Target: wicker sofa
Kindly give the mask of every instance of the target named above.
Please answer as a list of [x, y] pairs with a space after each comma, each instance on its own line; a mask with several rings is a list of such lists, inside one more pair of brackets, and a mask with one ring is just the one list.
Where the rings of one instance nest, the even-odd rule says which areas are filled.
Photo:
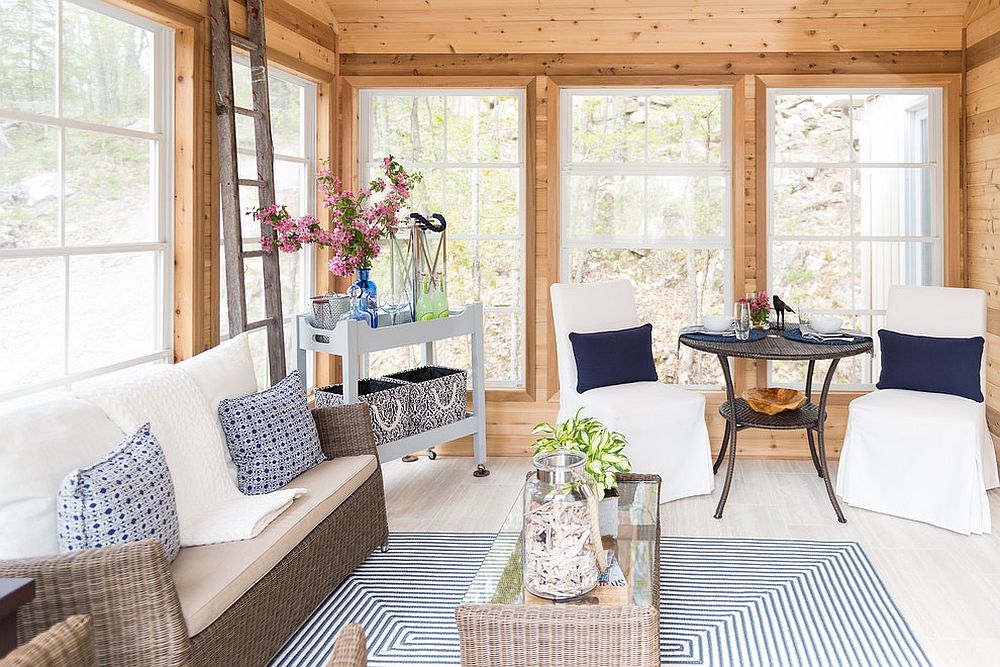
[[[89, 614], [99, 662], [103, 665], [265, 665], [325, 597], [376, 548], [387, 544], [388, 532], [382, 476], [375, 449], [368, 406], [357, 404], [312, 410], [327, 461], [299, 475], [289, 485], [308, 489], [307, 493], [251, 540], [182, 548], [175, 561], [168, 565], [161, 542], [150, 540], [74, 553], [15, 558], [0, 556], [0, 577], [33, 577], [36, 581], [36, 600], [21, 609], [17, 618], [20, 644], [74, 614]], [[93, 457], [82, 433], [87, 420], [67, 412], [95, 409], [62, 400], [65, 418], [45, 407], [33, 407], [34, 414], [23, 421], [40, 434], [18, 425], [18, 416], [6, 415], [5, 432], [0, 432], [0, 469], [0, 486], [18, 486], [12, 467], [42, 466], [37, 460], [55, 456], [45, 447], [56, 437], [73, 440], [71, 446], [61, 445], [62, 461], [53, 462], [52, 480], [82, 464], [73, 458]], [[38, 491], [18, 498], [0, 488], [0, 531], [48, 531], [54, 527], [54, 502]], [[52, 503], [38, 512], [40, 519], [12, 522], [18, 508], [30, 502]], [[36, 467], [35, 473], [21, 472], [23, 478], [38, 478], [46, 469]], [[21, 442], [21, 460], [8, 455]]]

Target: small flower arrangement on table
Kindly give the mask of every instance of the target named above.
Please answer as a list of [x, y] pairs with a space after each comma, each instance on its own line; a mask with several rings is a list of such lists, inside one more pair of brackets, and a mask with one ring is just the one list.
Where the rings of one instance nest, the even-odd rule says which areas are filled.
[[329, 271], [338, 276], [350, 276], [360, 270], [370, 269], [374, 259], [379, 256], [381, 249], [380, 241], [396, 230], [399, 224], [398, 214], [409, 202], [413, 185], [423, 177], [419, 172], [409, 174], [392, 155], [383, 159], [384, 176], [375, 177], [367, 187], [354, 191], [343, 189], [341, 180], [326, 166], [318, 173], [317, 182], [324, 207], [330, 211], [330, 230], [324, 229], [317, 217], [307, 214], [294, 219], [283, 204], [255, 209], [253, 213], [256, 220], [275, 228], [275, 239], [264, 237], [261, 245], [266, 252], [280, 251], [292, 254], [307, 245], [330, 249], [331, 258], [328, 264]]
[[382, 161], [384, 176], [379, 176], [370, 181], [367, 187], [355, 191], [343, 189], [341, 180], [326, 165], [318, 174], [317, 181], [323, 205], [330, 213], [330, 226], [327, 230], [315, 216], [308, 214], [296, 218], [291, 216], [283, 204], [257, 208], [253, 213], [256, 220], [273, 228], [275, 232], [273, 240], [267, 233], [262, 235], [261, 243], [263, 251], [293, 253], [308, 245], [329, 249], [328, 269], [336, 276], [346, 277], [356, 274], [357, 279], [351, 289], [358, 294], [359, 310], [373, 328], [378, 324], [376, 287], [369, 277], [372, 263], [381, 253], [381, 241], [396, 231], [399, 224], [399, 214], [410, 200], [412, 188], [423, 176], [418, 172], [408, 173], [391, 154]]
[[771, 301], [770, 297], [766, 291], [761, 291], [747, 296], [738, 300], [738, 303], [747, 304], [750, 310], [751, 322], [754, 326], [761, 327], [766, 327], [769, 322], [769, 318], [771, 307]]

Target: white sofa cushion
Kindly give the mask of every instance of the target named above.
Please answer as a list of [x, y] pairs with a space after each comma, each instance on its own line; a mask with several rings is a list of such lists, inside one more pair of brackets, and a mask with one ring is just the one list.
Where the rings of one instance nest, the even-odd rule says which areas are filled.
[[309, 494], [299, 500], [253, 539], [237, 542], [182, 548], [172, 567], [172, 573], [189, 634], [193, 637], [209, 626], [264, 576], [374, 473], [379, 463], [374, 455], [339, 458], [322, 463], [297, 477], [289, 484], [309, 488]]
[[178, 365], [146, 365], [131, 368], [80, 384], [76, 390], [78, 396], [100, 407], [116, 425], [129, 432], [148, 421], [165, 454], [174, 484], [182, 546], [197, 546], [253, 538], [278, 515], [289, 507], [297, 496], [305, 493], [305, 489], [289, 489], [253, 496], [243, 495], [235, 486], [227, 470], [228, 453], [218, 420], [194, 380]]
[[[222, 343], [176, 365], [191, 378], [207, 401], [213, 415], [218, 415], [219, 403], [224, 399], [232, 399], [252, 394], [258, 391], [255, 369], [249, 344], [249, 334], [244, 333]], [[228, 473], [234, 484], [237, 484], [237, 470], [227, 447], [225, 453]], [[219, 437], [225, 443], [225, 436], [216, 418]]]
[[249, 345], [249, 334], [241, 334], [191, 358], [176, 364], [177, 368], [184, 370], [196, 384], [208, 402], [213, 414], [217, 414], [219, 402], [223, 399], [231, 399], [258, 392], [255, 370]]
[[99, 408], [83, 400], [67, 396], [0, 412], [0, 512], [0, 559], [46, 556], [58, 553], [56, 507], [57, 492], [64, 479], [72, 470], [89, 466], [101, 458], [124, 438], [124, 434]]

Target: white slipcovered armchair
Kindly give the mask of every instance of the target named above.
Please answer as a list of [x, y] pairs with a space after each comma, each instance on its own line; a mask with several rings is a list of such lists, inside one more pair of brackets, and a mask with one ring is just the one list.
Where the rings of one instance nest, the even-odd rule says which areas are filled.
[[702, 394], [657, 382], [639, 382], [591, 389], [581, 394], [577, 392], [577, 369], [569, 334], [626, 329], [640, 325], [632, 284], [627, 278], [608, 282], [584, 284], [553, 284], [551, 288], [553, 318], [556, 337], [560, 387], [560, 421], [569, 418], [579, 409], [625, 435], [628, 441], [625, 452], [637, 472], [656, 474], [662, 477], [661, 502], [713, 492], [714, 484], [710, 447], [705, 420], [705, 399]]
[[[984, 403], [953, 395], [896, 389], [876, 390], [851, 402], [847, 430], [837, 478], [837, 493], [851, 506], [925, 522], [961, 533], [990, 533], [991, 521], [986, 490], [1000, 485], [992, 440], [987, 428]], [[889, 294], [886, 329], [910, 335], [969, 338], [986, 335], [986, 293], [975, 289], [893, 286]], [[985, 377], [985, 359], [980, 374], [981, 384]]]

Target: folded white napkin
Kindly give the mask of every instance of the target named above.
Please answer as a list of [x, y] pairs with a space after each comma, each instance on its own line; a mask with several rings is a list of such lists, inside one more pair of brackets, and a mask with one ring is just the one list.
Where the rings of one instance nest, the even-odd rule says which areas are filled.
[[822, 333], [814, 331], [806, 331], [804, 332], [800, 330], [802, 337], [810, 340], [823, 341], [837, 340], [842, 341], [855, 341], [856, 335], [852, 333], [843, 331], [828, 333]]
[[679, 332], [682, 334], [701, 333], [716, 336], [735, 337], [736, 333], [733, 327], [731, 327], [725, 331], [721, 332], [708, 330], [702, 325], [695, 325], [691, 326], [685, 327]]

